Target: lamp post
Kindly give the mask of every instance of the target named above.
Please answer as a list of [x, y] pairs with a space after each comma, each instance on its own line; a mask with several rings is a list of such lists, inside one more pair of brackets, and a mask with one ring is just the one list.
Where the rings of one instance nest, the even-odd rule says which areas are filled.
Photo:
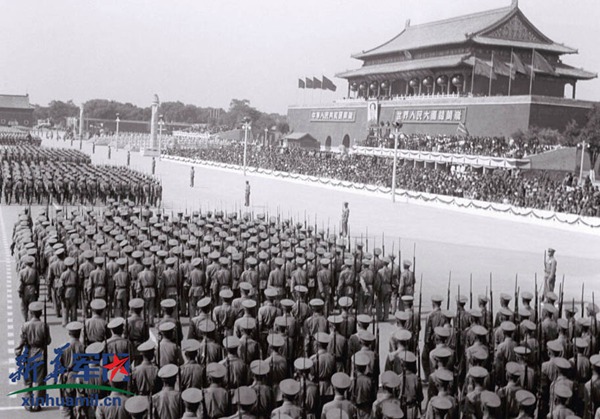
[[243, 163], [243, 170], [244, 176], [246, 176], [247, 156], [247, 148], [248, 132], [251, 128], [251, 123], [250, 118], [244, 116], [242, 128], [244, 129], [244, 142]]
[[397, 120], [394, 124], [395, 128], [394, 137], [394, 153], [393, 162], [392, 185], [392, 189], [391, 187], [392, 195], [392, 202], [395, 202], [396, 192], [396, 179], [397, 159], [398, 141], [400, 134], [400, 130], [403, 124]]
[[578, 145], [581, 147], [581, 156], [580, 167], [579, 182], [580, 186], [583, 182], [583, 170], [584, 158], [587, 145], [585, 141], [585, 139], [583, 142]]
[[159, 139], [158, 143], [159, 155], [159, 160], [161, 160], [162, 142], [162, 131], [165, 123], [164, 122], [163, 115], [159, 115], [159, 123], [158, 121], [159, 129]]
[[117, 152], [119, 149], [119, 124], [120, 122], [119, 113], [116, 113], [116, 131], [115, 135], [116, 139], [116, 146]]
[[84, 112], [84, 107], [83, 103], [80, 107], [79, 124], [79, 133], [80, 151], [82, 148], [83, 128], [83, 124], [84, 124], [83, 120]]

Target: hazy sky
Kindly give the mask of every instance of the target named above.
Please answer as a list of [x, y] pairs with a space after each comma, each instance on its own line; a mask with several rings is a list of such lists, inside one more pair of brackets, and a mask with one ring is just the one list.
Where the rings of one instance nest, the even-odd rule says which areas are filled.
[[[302, 92], [297, 89], [297, 77], [326, 75], [331, 78], [338, 72], [360, 66], [361, 62], [350, 58], [351, 54], [381, 44], [400, 32], [409, 17], [414, 24], [510, 5], [510, 0], [254, 0], [50, 0], [0, 0], [0, 93], [29, 93], [32, 103], [47, 104], [51, 99], [73, 100], [77, 103], [94, 98], [106, 98], [148, 106], [156, 92], [162, 101], [180, 101], [201, 106], [227, 107], [232, 98], [245, 98], [261, 110], [285, 113], [288, 105], [303, 100]], [[520, 8], [539, 29], [554, 40], [579, 49], [579, 54], [563, 57], [564, 62], [595, 72], [600, 71], [600, 0], [520, 0]], [[600, 80], [578, 83], [578, 98], [600, 100]], [[328, 101], [346, 94], [347, 85], [343, 79], [333, 79], [339, 88], [337, 93], [313, 92], [314, 100]]]

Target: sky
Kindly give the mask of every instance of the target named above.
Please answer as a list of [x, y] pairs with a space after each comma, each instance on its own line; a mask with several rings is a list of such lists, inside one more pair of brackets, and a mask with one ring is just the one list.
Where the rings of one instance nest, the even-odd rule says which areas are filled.
[[[232, 98], [249, 99], [252, 105], [263, 111], [286, 113], [288, 105], [303, 102], [328, 102], [347, 95], [347, 82], [333, 77], [339, 72], [360, 67], [362, 61], [351, 59], [351, 54], [375, 47], [401, 32], [407, 19], [416, 24], [511, 5], [509, 0], [213, 0], [0, 0], [0, 93], [29, 94], [31, 103], [45, 105], [52, 100], [72, 100], [77, 104], [95, 98], [110, 99], [148, 107], [155, 93], [164, 101], [180, 101], [197, 105], [227, 108]], [[534, 25], [553, 40], [578, 49], [580, 54], [563, 56], [565, 63], [600, 73], [600, 2], [596, 0], [521, 0], [518, 5]], [[302, 91], [297, 88], [297, 78], [323, 75], [331, 79], [339, 86], [337, 92]], [[600, 80], [578, 82], [577, 94], [580, 99], [600, 100]]]

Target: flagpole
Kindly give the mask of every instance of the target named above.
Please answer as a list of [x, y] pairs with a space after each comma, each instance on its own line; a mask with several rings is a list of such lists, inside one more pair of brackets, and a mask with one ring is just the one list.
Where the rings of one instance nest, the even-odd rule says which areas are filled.
[[492, 51], [491, 60], [491, 66], [489, 76], [489, 81], [488, 96], [491, 96], [492, 90], [492, 77], [494, 69], [494, 51]]
[[533, 82], [534, 72], [534, 65], [535, 49], [532, 49], [532, 57], [530, 73], [530, 77], [529, 94], [531, 97], [532, 93]]
[[[511, 53], [510, 70], [509, 74], [508, 91], [508, 96], [512, 95], [511, 94], [511, 92], [513, 73], [513, 48], [511, 48]], [[516, 77], [516, 72], [514, 74]]]
[[477, 63], [477, 59], [474, 55], [474, 61], [471, 78], [471, 94], [473, 97], [474, 83], [475, 70]]

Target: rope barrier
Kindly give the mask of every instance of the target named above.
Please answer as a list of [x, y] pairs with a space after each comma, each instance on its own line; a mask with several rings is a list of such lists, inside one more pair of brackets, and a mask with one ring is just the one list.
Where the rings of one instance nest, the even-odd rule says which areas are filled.
[[[528, 208], [516, 207], [504, 203], [504, 208], [493, 203], [481, 203], [465, 198], [459, 198], [469, 202], [463, 203], [453, 197], [447, 200], [439, 196], [418, 192], [402, 190], [396, 190], [396, 196], [424, 201], [456, 206], [460, 208], [470, 208], [501, 213], [509, 213], [516, 216], [525, 217], [531, 217], [545, 221], [555, 221], [562, 224], [574, 225], [579, 224], [592, 228], [600, 228], [600, 219], [596, 222], [589, 221], [584, 217], [575, 214], [553, 213], [545, 215], [538, 210]], [[365, 190], [369, 192], [377, 192], [385, 194], [391, 193], [390, 187], [357, 183], [346, 181], [297, 174], [247, 166], [247, 172], [310, 182], [337, 187], [359, 190]], [[230, 164], [173, 156], [163, 155], [163, 159], [234, 170], [242, 170], [242, 166]], [[557, 214], [565, 215], [562, 220]], [[568, 217], [575, 217], [571, 221]]]

